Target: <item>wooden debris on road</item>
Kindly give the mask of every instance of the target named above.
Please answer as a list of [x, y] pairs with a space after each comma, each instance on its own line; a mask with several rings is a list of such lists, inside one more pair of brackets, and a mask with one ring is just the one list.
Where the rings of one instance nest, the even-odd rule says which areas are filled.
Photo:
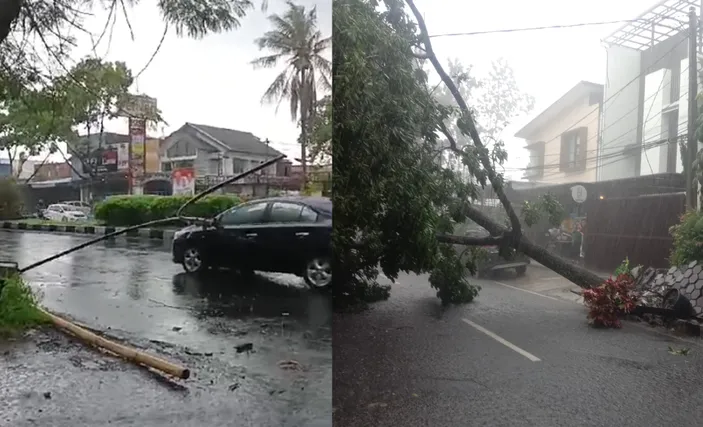
[[40, 309], [51, 321], [57, 327], [72, 334], [85, 342], [92, 345], [109, 351], [125, 359], [134, 363], [152, 368], [181, 379], [188, 379], [190, 375], [190, 370], [186, 368], [157, 357], [127, 346], [113, 342], [49, 312], [45, 310]]

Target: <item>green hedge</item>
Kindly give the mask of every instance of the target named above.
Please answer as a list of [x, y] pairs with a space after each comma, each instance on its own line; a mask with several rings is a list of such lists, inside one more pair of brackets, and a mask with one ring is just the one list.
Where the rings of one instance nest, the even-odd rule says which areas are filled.
[[[167, 218], [173, 216], [177, 211], [190, 197], [182, 196], [158, 196], [145, 195], [141, 196], [114, 196], [97, 204], [95, 208], [95, 218], [110, 226], [131, 226], [154, 220]], [[182, 215], [210, 218], [231, 207], [241, 203], [241, 199], [236, 196], [226, 195], [213, 195], [204, 198], [189, 206]]]

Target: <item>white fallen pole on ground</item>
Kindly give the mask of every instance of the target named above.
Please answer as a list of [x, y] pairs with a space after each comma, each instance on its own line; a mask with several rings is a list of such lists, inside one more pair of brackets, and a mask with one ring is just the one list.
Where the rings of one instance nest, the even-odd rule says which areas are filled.
[[143, 365], [182, 379], [188, 379], [190, 375], [190, 369], [175, 364], [160, 358], [135, 349], [109, 340], [85, 329], [71, 322], [53, 314], [41, 308], [38, 309], [50, 319], [53, 324], [61, 330], [69, 332], [76, 337], [96, 347], [99, 347], [138, 365]]

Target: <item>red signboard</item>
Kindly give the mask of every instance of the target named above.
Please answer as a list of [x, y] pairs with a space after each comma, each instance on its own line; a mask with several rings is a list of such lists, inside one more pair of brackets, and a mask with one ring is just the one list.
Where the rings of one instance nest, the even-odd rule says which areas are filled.
[[172, 183], [173, 187], [172, 191], [173, 195], [193, 195], [195, 191], [195, 170], [192, 168], [180, 168], [172, 171]]

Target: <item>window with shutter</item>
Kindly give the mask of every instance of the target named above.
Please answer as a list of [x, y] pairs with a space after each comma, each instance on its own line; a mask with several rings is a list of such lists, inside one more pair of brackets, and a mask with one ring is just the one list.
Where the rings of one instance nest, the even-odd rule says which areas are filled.
[[585, 170], [587, 158], [587, 139], [588, 135], [586, 126], [565, 132], [561, 136], [560, 171], [565, 172], [576, 172]]

